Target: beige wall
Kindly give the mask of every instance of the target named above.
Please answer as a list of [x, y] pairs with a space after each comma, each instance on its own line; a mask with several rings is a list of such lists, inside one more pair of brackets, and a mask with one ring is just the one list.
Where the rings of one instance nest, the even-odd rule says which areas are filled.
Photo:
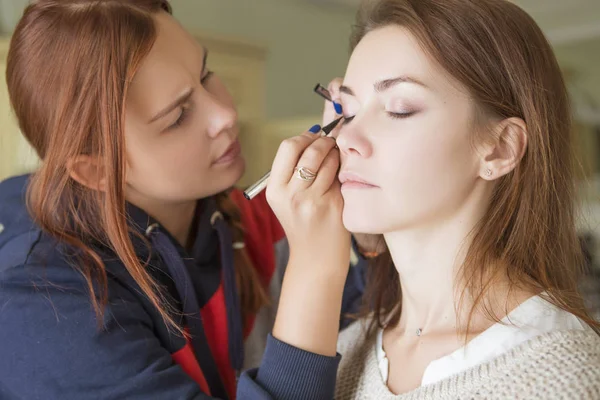
[[326, 83], [334, 77], [343, 75], [348, 58], [348, 39], [351, 26], [354, 20], [354, 12], [350, 9], [326, 7], [283, 0], [171, 0], [175, 17], [191, 31], [206, 31], [211, 33], [239, 37], [262, 44], [267, 50], [266, 77], [266, 113], [268, 118], [284, 118], [319, 114], [323, 104], [311, 91], [316, 82]]
[[559, 46], [555, 47], [555, 52], [562, 67], [568, 71], [575, 71], [573, 78], [578, 88], [585, 91], [590, 97], [591, 101], [595, 102], [600, 110], [600, 38], [598, 39], [584, 41], [566, 46]]
[[0, 37], [0, 71], [2, 71], [2, 78], [0, 81], [0, 180], [12, 175], [23, 173], [28, 171], [35, 167], [37, 158], [26, 141], [23, 138], [18, 129], [15, 119], [11, 110], [4, 76], [4, 72], [6, 67], [6, 55], [8, 48], [8, 38], [4, 38]]

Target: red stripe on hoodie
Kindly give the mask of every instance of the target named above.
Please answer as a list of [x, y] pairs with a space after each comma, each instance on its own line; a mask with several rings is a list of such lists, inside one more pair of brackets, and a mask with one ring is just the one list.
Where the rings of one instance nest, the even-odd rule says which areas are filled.
[[231, 400], [235, 398], [236, 388], [236, 378], [230, 362], [228, 340], [227, 312], [225, 304], [224, 294], [222, 285], [221, 284], [215, 293], [201, 311], [201, 315], [207, 340], [225, 388]]
[[210, 396], [211, 394], [209, 386], [202, 372], [190, 343], [186, 339], [186, 345], [181, 349], [172, 355], [173, 360], [182, 367], [182, 368], [200, 387], [203, 392]]

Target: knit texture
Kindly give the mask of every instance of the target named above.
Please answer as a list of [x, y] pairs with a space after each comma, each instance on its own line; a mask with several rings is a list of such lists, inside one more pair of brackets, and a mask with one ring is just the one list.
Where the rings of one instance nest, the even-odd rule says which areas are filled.
[[356, 322], [341, 334], [338, 344], [338, 351], [342, 356], [337, 378], [336, 399], [419, 400], [466, 399], [580, 399], [600, 400], [600, 337], [593, 332], [579, 331], [558, 331], [541, 335], [522, 344], [492, 361], [470, 369], [431, 385], [423, 386], [405, 394], [395, 395], [390, 392], [383, 380], [377, 365], [375, 349], [375, 335], [367, 337], [365, 333], [365, 323]]

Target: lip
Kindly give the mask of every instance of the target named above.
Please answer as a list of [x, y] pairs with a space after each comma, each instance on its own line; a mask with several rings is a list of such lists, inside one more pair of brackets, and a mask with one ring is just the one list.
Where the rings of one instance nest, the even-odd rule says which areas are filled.
[[339, 181], [342, 185], [342, 189], [347, 189], [351, 188], [362, 189], [377, 188], [377, 186], [369, 182], [355, 173], [347, 171], [341, 172], [338, 176]]
[[226, 151], [214, 161], [214, 164], [228, 164], [232, 162], [238, 158], [241, 153], [241, 148], [238, 138], [225, 150]]

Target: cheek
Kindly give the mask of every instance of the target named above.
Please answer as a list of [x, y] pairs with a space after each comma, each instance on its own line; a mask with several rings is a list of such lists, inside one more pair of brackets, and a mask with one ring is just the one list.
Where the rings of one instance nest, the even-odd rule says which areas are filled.
[[468, 134], [465, 130], [442, 124], [436, 124], [429, 120], [426, 124], [415, 124], [403, 132], [382, 139], [374, 143], [371, 175], [379, 178], [378, 183], [382, 189], [370, 193], [348, 192], [344, 198], [346, 205], [344, 219], [347, 228], [358, 232], [380, 233], [420, 223], [447, 214], [461, 205], [475, 183], [474, 174], [477, 170], [477, 159], [471, 146]]
[[148, 196], [159, 198], [178, 198], [185, 197], [196, 186], [196, 182], [204, 180], [209, 171], [210, 159], [208, 144], [203, 141], [201, 133], [193, 134], [190, 127], [186, 127], [154, 137], [145, 139], [135, 138], [129, 141], [127, 159], [128, 163], [127, 178], [128, 184], [138, 191]]
[[206, 90], [210, 92], [221, 104], [231, 108], [235, 110], [235, 102], [232, 96], [218, 76], [214, 76], [206, 86]]
[[395, 166], [390, 163], [389, 167], [392, 172], [392, 179], [389, 183], [391, 190], [388, 197], [390, 201], [405, 203], [405, 212], [426, 218], [427, 214], [447, 213], [459, 206], [463, 202], [475, 183], [474, 175], [477, 170], [477, 157], [471, 145], [468, 132], [459, 126], [452, 126], [440, 124], [434, 124], [420, 137], [416, 137], [407, 144], [406, 151], [402, 151]]
[[[451, 185], [454, 181], [459, 180], [465, 176], [471, 168], [475, 159], [468, 134], [461, 130], [432, 124], [416, 131], [400, 143], [389, 146], [381, 150], [387, 152], [384, 156], [396, 182], [411, 183], [418, 187], [435, 189], [441, 185], [447, 184]], [[393, 149], [397, 149], [394, 155]]]

